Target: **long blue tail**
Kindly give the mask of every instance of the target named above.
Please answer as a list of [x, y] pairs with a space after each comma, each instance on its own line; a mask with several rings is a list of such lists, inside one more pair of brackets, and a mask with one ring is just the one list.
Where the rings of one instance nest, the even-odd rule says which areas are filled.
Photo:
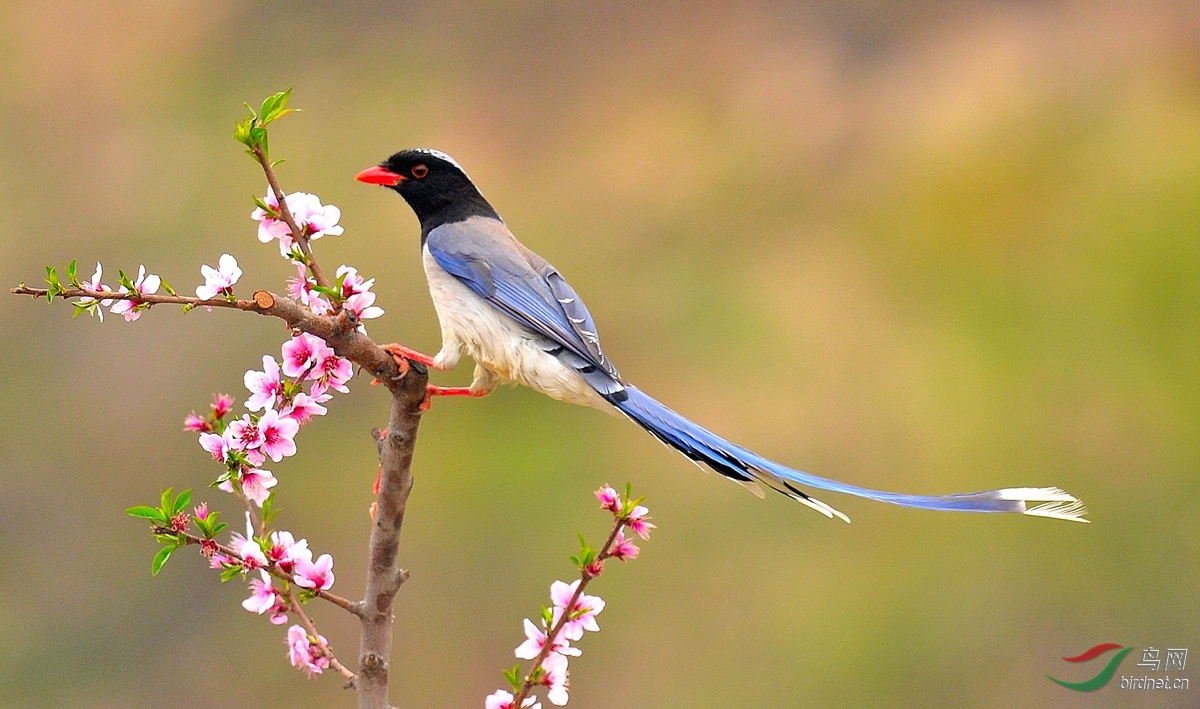
[[[673, 411], [633, 386], [626, 386], [620, 393], [606, 397], [613, 405], [664, 443], [697, 462], [706, 464], [721, 474], [746, 485], [762, 483], [830, 517], [836, 516], [848, 522], [847, 516], [798, 489], [795, 485], [837, 492], [908, 507], [932, 510], [1015, 513], [1084, 522], [1085, 507], [1076, 498], [1057, 488], [1010, 488], [983, 492], [933, 496], [910, 495], [869, 489], [847, 484], [788, 468], [725, 440]], [[1029, 502], [1042, 503], [1030, 508]]]

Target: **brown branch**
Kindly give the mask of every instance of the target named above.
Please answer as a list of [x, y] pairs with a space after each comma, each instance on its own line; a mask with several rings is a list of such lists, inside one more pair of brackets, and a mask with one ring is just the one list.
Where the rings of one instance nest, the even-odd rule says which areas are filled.
[[[154, 527], [154, 533], [166, 536], [183, 536], [188, 545], [200, 545], [206, 541], [210, 541], [222, 555], [240, 562], [244, 562], [244, 557], [231, 548], [211, 540], [207, 540], [187, 532], [179, 533], [167, 527]], [[361, 604], [324, 590], [313, 590], [314, 595], [333, 604], [354, 615], [362, 617]], [[262, 568], [272, 576], [291, 583], [294, 577], [280, 569], [276, 563]]]
[[305, 258], [306, 264], [311, 270], [319, 286], [328, 287], [330, 285], [316, 261], [312, 251], [307, 233], [299, 227], [286, 202], [286, 195], [281, 188], [273, 170], [271, 163], [261, 144], [253, 146], [252, 152], [260, 164], [267, 178], [270, 187], [274, 194], [279, 207], [280, 215], [291, 231], [292, 237], [300, 247], [301, 251]]
[[356, 675], [339, 662], [327, 643], [321, 642], [322, 637], [318, 632], [313, 622], [304, 612], [293, 590], [289, 587], [287, 593], [287, 598], [292, 611], [299, 617], [302, 623], [319, 647], [322, 653], [334, 668], [348, 680], [347, 689], [355, 685]]
[[[185, 296], [152, 294], [143, 294], [134, 292], [122, 293], [107, 291], [96, 291], [84, 288], [71, 287], [58, 291], [55, 295], [64, 299], [79, 297], [87, 297], [99, 300], [128, 300], [136, 303], [163, 304], [175, 304], [197, 306], [228, 308], [258, 312], [262, 312], [254, 301], [238, 300], [228, 300], [223, 298], [203, 299]], [[44, 298], [48, 293], [48, 289], [30, 288], [23, 285], [10, 289], [10, 293], [18, 295], [27, 295], [37, 298]]]
[[369, 548], [367, 585], [364, 593], [358, 687], [360, 709], [389, 709], [388, 686], [392, 642], [393, 600], [408, 573], [398, 565], [399, 538], [407, 501], [413, 485], [411, 466], [421, 414], [420, 407], [425, 398], [427, 378], [424, 368], [412, 366], [412, 374], [402, 378], [391, 387], [393, 396], [387, 432], [376, 437], [380, 448], [380, 485]]

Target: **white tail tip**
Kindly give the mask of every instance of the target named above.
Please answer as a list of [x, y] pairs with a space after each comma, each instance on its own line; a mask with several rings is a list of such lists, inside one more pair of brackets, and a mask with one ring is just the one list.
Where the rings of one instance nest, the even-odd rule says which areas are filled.
[[1042, 503], [1032, 507], [1027, 506], [1023, 513], [1027, 515], [1085, 523], [1090, 523], [1084, 517], [1087, 513], [1086, 507], [1075, 497], [1058, 488], [1010, 488], [999, 491], [1002, 499], [1018, 501], [1025, 503], [1035, 502]]

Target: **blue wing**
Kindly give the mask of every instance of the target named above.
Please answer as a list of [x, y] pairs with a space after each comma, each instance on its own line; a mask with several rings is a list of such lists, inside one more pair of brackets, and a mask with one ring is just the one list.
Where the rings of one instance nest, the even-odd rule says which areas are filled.
[[601, 395], [623, 399], [625, 387], [617, 370], [606, 358], [601, 348], [595, 323], [582, 300], [551, 264], [519, 244], [501, 221], [483, 218], [474, 218], [467, 221], [444, 225], [429, 231], [425, 245], [438, 265], [496, 308], [542, 338], [539, 346], [576, 371]]

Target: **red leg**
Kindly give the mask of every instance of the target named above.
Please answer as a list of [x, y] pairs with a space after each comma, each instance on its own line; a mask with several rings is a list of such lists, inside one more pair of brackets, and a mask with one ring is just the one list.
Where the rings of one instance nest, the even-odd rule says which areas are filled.
[[444, 387], [428, 384], [425, 398], [420, 408], [421, 412], [430, 409], [433, 396], [460, 396], [483, 397], [489, 392], [485, 391], [478, 391], [474, 392], [468, 387]]

